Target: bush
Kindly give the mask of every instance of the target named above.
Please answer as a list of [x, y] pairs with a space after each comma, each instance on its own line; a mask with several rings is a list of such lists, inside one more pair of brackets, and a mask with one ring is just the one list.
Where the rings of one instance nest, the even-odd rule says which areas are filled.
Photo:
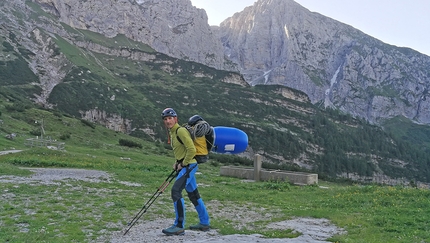
[[142, 145], [139, 143], [129, 140], [124, 139], [120, 139], [119, 141], [119, 145], [124, 146], [131, 147], [142, 148]]
[[20, 112], [24, 112], [27, 107], [23, 104], [19, 103], [14, 103], [11, 105], [7, 105], [5, 106], [6, 110], [13, 112], [14, 111]]
[[81, 120], [81, 121], [83, 124], [88, 126], [92, 128], [93, 129], [95, 129], [96, 125], [95, 127], [95, 124], [89, 121], [82, 119]]
[[64, 134], [60, 135], [59, 139], [60, 137], [60, 140], [65, 140], [70, 139], [71, 135], [72, 134], [66, 133], [68, 134]]
[[35, 129], [31, 131], [30, 130], [30, 134], [34, 136], [41, 136], [42, 134], [40, 129]]

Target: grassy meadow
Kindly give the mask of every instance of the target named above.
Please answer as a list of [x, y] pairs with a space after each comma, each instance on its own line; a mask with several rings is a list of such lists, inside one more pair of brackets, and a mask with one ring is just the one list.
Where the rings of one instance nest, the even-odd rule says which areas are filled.
[[[43, 148], [32, 148], [24, 146], [25, 139], [32, 137], [38, 125], [33, 122], [24, 122], [15, 115], [11, 116], [3, 114], [1, 118], [4, 122], [0, 127], [0, 150], [18, 149], [22, 152], [0, 156], [0, 178], [32, 176], [29, 167], [64, 168], [77, 168], [106, 171], [111, 176], [98, 182], [74, 180], [58, 181], [54, 184], [11, 182], [0, 182], [1, 199], [0, 204], [0, 239], [4, 242], [93, 242], [102, 236], [126, 229], [128, 223], [162, 183], [171, 172], [172, 152], [163, 142], [148, 142], [106, 129], [98, 125], [91, 126], [76, 119], [38, 110], [29, 110], [25, 116], [37, 121], [43, 118], [46, 135], [63, 138], [66, 144], [64, 152]], [[275, 230], [264, 227], [269, 223], [300, 217], [326, 218], [338, 227], [342, 228], [348, 233], [335, 236], [328, 240], [335, 242], [430, 242], [430, 190], [426, 189], [373, 185], [348, 184], [319, 181], [319, 185], [295, 186], [281, 181], [257, 182], [245, 182], [241, 179], [219, 176], [220, 166], [225, 165], [220, 161], [214, 159], [200, 166], [197, 177], [201, 195], [205, 201], [212, 218], [211, 225], [222, 234], [246, 234], [259, 233], [271, 238], [297, 237], [297, 233], [290, 230]], [[170, 195], [168, 191], [159, 197], [139, 221], [174, 217]], [[118, 145], [119, 139], [129, 139], [141, 144], [143, 148], [131, 148]], [[186, 198], [188, 209], [187, 226], [196, 222], [196, 215]], [[7, 140], [4, 135], [13, 131], [18, 132], [15, 140]]]

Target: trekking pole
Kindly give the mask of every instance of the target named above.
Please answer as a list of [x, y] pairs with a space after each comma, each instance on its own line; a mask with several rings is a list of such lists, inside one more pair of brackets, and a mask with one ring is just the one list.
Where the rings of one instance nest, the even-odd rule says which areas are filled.
[[175, 177], [175, 171], [174, 169], [168, 177], [167, 177], [163, 183], [152, 196], [143, 206], [141, 209], [136, 215], [127, 225], [130, 226], [125, 232], [124, 235], [125, 236], [134, 225], [141, 217], [153, 203], [164, 191]]

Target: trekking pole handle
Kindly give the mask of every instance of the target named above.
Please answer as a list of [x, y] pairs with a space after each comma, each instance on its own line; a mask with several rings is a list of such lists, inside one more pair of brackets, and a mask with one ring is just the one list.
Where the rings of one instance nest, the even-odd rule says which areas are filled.
[[176, 175], [174, 177], [173, 174], [177, 171], [173, 170], [171, 174], [169, 175], [168, 180], [164, 181], [168, 183], [164, 183], [162, 186], [161, 185], [159, 189], [160, 193], [163, 193], [165, 189], [169, 186], [170, 183]]

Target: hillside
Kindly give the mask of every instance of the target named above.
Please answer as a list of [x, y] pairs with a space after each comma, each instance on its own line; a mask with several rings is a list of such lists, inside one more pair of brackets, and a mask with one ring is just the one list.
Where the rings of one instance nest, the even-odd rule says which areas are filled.
[[[1, 35], [0, 64], [0, 109], [3, 122], [0, 127], [2, 143], [7, 147], [12, 146], [5, 136], [12, 133], [17, 133], [24, 137], [43, 135], [36, 121], [45, 120], [45, 129], [53, 139], [68, 141], [70, 137], [74, 139], [76, 135], [66, 133], [70, 122], [61, 122], [54, 128], [49, 128], [47, 117], [53, 116], [60, 120], [69, 119], [99, 124], [116, 132], [144, 140], [151, 144], [158, 144], [166, 139], [159, 113], [166, 107], [172, 107], [178, 112], [182, 123], [195, 114], [201, 115], [213, 126], [230, 126], [242, 129], [249, 135], [249, 148], [243, 156], [249, 158], [257, 152], [264, 157], [265, 167], [316, 172], [322, 178], [344, 178], [369, 182], [396, 184], [407, 184], [421, 182], [430, 182], [430, 162], [427, 127], [417, 128], [408, 121], [391, 122], [385, 130], [366, 121], [338, 111], [324, 108], [321, 103], [313, 104], [305, 93], [280, 85], [248, 85], [239, 73], [219, 70], [198, 63], [172, 57], [158, 52], [149, 46], [120, 35], [109, 38], [91, 31], [74, 28], [63, 23], [56, 22], [56, 17], [43, 11], [38, 4], [26, 1], [27, 12], [14, 12], [18, 16], [31, 20], [23, 24], [18, 21], [5, 22], [0, 28]], [[91, 134], [79, 134], [77, 142], [85, 143], [85, 138]], [[415, 139], [420, 133], [420, 140]], [[406, 131], [400, 135], [399, 130]]]
[[[204, 10], [193, 7], [190, 0], [101, 0], [80, 1], [76, 0], [36, 0], [32, 1], [18, 0], [5, 0], [1, 11], [8, 29], [15, 28], [26, 35], [35, 31], [35, 25], [52, 36], [58, 35], [66, 39], [70, 39], [62, 24], [70, 26], [77, 30], [84, 30], [93, 32], [109, 38], [124, 36], [136, 42], [148, 45], [156, 51], [178, 59], [197, 62], [221, 70], [238, 71], [248, 84], [280, 85], [299, 90], [307, 94], [313, 104], [322, 102], [326, 107], [333, 107], [376, 124], [381, 124], [386, 119], [402, 116], [421, 124], [430, 124], [430, 100], [428, 96], [430, 73], [428, 69], [430, 62], [430, 57], [408, 48], [402, 48], [387, 44], [350, 26], [322, 15], [310, 11], [291, 0], [260, 0], [224, 21], [219, 27], [209, 27]], [[61, 77], [66, 69], [61, 59], [49, 61], [42, 53], [36, 52], [41, 63], [51, 63], [46, 68], [47, 72], [38, 74], [50, 76], [57, 72]], [[39, 48], [44, 49], [42, 45], [49, 45], [48, 39], [36, 37], [30, 41], [39, 42]], [[74, 45], [86, 44], [73, 41]], [[32, 68], [41, 68], [39, 63]]]
[[[172, 153], [166, 143], [142, 140], [59, 112], [27, 107], [13, 111], [6, 103], [7, 111], [1, 103], [0, 150], [16, 149], [22, 152], [0, 156], [0, 189], [2, 198], [0, 205], [1, 239], [7, 242], [125, 242], [140, 242], [147, 239], [166, 242], [176, 242], [179, 238], [191, 242], [196, 240], [248, 242], [257, 240], [261, 242], [356, 242], [360, 243], [399, 242], [425, 242], [430, 239], [428, 215], [430, 190], [410, 187], [349, 183], [331, 183], [320, 179], [318, 185], [296, 186], [280, 181], [254, 182], [219, 175], [221, 165], [246, 163], [245, 159], [235, 156], [211, 154], [211, 160], [200, 166], [197, 175], [200, 191], [211, 217], [211, 230], [207, 232], [195, 232], [188, 230], [185, 236], [167, 237], [161, 233], [161, 229], [170, 225], [174, 216], [168, 192], [161, 195], [126, 236], [123, 235], [130, 221], [149, 199], [171, 171]], [[24, 146], [25, 140], [42, 134], [42, 126], [45, 139], [52, 138], [65, 143], [65, 150], [58, 150]], [[197, 223], [197, 214], [186, 199], [188, 225]], [[140, 146], [130, 147], [118, 145], [122, 138]], [[3, 136], [11, 131], [17, 132], [14, 140], [8, 140]]]

